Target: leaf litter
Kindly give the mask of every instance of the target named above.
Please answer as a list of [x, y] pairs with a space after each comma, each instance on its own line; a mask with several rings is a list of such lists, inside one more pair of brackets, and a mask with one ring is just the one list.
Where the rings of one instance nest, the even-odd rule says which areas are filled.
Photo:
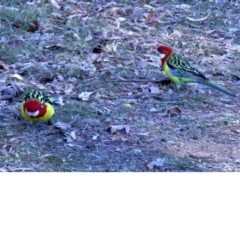
[[[235, 3], [231, 2], [223, 8], [221, 3], [209, 2], [198, 2], [190, 4], [181, 4], [173, 0], [163, 4], [153, 0], [149, 3], [124, 1], [120, 3], [116, 1], [106, 3], [101, 1], [93, 2], [52, 0], [46, 2], [43, 10], [41, 1], [22, 3], [26, 10], [22, 11], [18, 5], [6, 6], [5, 2], [0, 2], [2, 29], [0, 36], [1, 116], [1, 142], [8, 147], [13, 138], [23, 137], [25, 141], [15, 141], [14, 148], [6, 147], [0, 154], [0, 171], [239, 171], [239, 123], [239, 98], [231, 99], [216, 91], [201, 86], [187, 85], [178, 89], [162, 75], [159, 58], [156, 49], [159, 44], [171, 46], [176, 52], [182, 55], [212, 80], [236, 93], [239, 86], [239, 71], [238, 67], [240, 60], [239, 48], [238, 13]], [[53, 126], [42, 123], [33, 124], [27, 123], [21, 118], [19, 108], [25, 91], [30, 88], [41, 89], [62, 97], [65, 101], [65, 106], [56, 106]], [[13, 18], [18, 12], [18, 18]]]

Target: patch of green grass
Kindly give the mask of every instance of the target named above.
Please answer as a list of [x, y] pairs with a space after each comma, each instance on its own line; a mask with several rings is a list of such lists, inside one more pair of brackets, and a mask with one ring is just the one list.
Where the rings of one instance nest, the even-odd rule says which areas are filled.
[[19, 60], [18, 53], [19, 53], [17, 49], [7, 44], [2, 44], [2, 45], [0, 49], [0, 59], [5, 62], [9, 64], [11, 64], [17, 62]]
[[76, 116], [82, 119], [92, 118], [92, 115], [96, 115], [96, 113], [94, 109], [92, 109], [88, 102], [80, 101], [79, 102], [73, 103], [69, 103], [65, 104], [64, 109], [58, 111], [59, 113], [60, 118], [62, 117], [69, 116], [67, 117], [72, 116], [72, 117]]
[[1, 34], [15, 34], [16, 32], [16, 30], [20, 29], [19, 33], [22, 32], [26, 32], [29, 27], [29, 24], [33, 21], [38, 19], [38, 12], [30, 9], [22, 10], [16, 8], [15, 10], [10, 8], [1, 8], [0, 11], [1, 19], [3, 24]]

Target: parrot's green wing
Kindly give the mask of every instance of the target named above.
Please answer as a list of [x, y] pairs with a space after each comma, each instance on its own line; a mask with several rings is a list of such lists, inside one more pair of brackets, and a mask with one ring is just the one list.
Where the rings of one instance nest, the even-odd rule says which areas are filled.
[[222, 92], [231, 96], [236, 97], [236, 95], [235, 95], [224, 88], [221, 87], [209, 81], [208, 80], [205, 76], [196, 69], [191, 66], [189, 62], [177, 54], [173, 54], [168, 58], [167, 63], [168, 67], [171, 75], [178, 78], [179, 82], [181, 82], [181, 84], [192, 82], [196, 82], [218, 90]]
[[[170, 73], [174, 76], [182, 78], [191, 79], [193, 80], [190, 82], [194, 82], [200, 79], [202, 80], [206, 80], [207, 81], [206, 77], [201, 73], [190, 65], [190, 63], [179, 55], [177, 54], [173, 54], [168, 58], [167, 62], [169, 69]], [[190, 81], [185, 81], [188, 82]]]
[[48, 93], [43, 91], [35, 90], [31, 90], [25, 95], [24, 100], [25, 101], [29, 100], [30, 99], [37, 99], [43, 104], [50, 103], [48, 104], [64, 105], [63, 103], [63, 99], [60, 97], [53, 97]]
[[26, 101], [30, 99], [37, 99], [44, 104], [47, 103], [48, 103], [52, 104], [53, 102], [51, 96], [47, 93], [42, 91], [36, 90], [32, 90], [27, 93], [26, 94], [24, 98], [25, 102]]

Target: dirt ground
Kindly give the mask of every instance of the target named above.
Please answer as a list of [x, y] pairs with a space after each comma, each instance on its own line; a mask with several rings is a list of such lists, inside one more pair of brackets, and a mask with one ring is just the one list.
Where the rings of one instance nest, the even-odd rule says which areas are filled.
[[[119, 172], [125, 171], [144, 172], [187, 172], [240, 171], [240, 123], [239, 119], [240, 59], [240, 4], [236, 1], [149, 1], [69, 1], [57, 0], [26, 2], [0, 0], [0, 89], [1, 93], [0, 156], [0, 171], [88, 171]], [[157, 50], [158, 45], [169, 45], [212, 81], [234, 93], [238, 97], [232, 97], [213, 89], [197, 84], [187, 84], [179, 89], [164, 76], [160, 68], [160, 60]], [[64, 98], [64, 106], [55, 106], [55, 114], [49, 124], [45, 122], [31, 123], [25, 121], [20, 114], [20, 105], [23, 99], [23, 93], [29, 89], [39, 89]]]

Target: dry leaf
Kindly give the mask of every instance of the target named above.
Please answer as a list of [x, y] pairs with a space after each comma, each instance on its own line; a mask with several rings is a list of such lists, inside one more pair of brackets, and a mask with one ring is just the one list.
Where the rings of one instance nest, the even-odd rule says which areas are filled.
[[29, 25], [29, 26], [27, 30], [28, 32], [32, 32], [33, 33], [37, 31], [37, 29], [38, 31], [40, 26], [39, 22], [40, 21], [34, 20], [30, 22]]
[[159, 88], [155, 86], [150, 86], [149, 89], [150, 92], [154, 94], [159, 94], [161, 92]]
[[236, 32], [240, 31], [240, 28], [238, 27], [232, 27], [234, 28], [229, 28], [227, 29], [231, 32]]
[[0, 99], [3, 100], [9, 100], [22, 94], [24, 91], [21, 87], [16, 84], [11, 83], [1, 88], [0, 89], [0, 95], [1, 93]]
[[127, 139], [120, 133], [118, 133], [114, 134], [111, 138], [111, 139], [116, 140], [123, 140], [123, 141]]
[[158, 23], [160, 19], [164, 17], [165, 15], [165, 13], [160, 13], [157, 15], [158, 16], [152, 19], [152, 23]]
[[94, 92], [95, 94], [95, 91], [91, 92], [83, 92], [78, 95], [78, 98], [84, 101], [88, 101], [90, 97]]
[[102, 55], [100, 54], [95, 54], [93, 55], [94, 59], [93, 58], [92, 63], [97, 63], [102, 61]]
[[92, 139], [93, 140], [97, 140], [100, 136], [97, 134], [93, 136]]
[[81, 40], [81, 38], [77, 33], [73, 33], [73, 37], [77, 39], [77, 40]]
[[103, 48], [106, 52], [110, 53], [111, 52], [116, 52], [117, 50], [118, 45], [114, 42], [116, 41], [112, 42], [114, 43], [108, 44], [104, 47]]
[[24, 172], [35, 171], [34, 169], [30, 168], [16, 167], [8, 167], [4, 168], [0, 168], [0, 172]]
[[79, 12], [77, 7], [75, 7], [75, 8], [71, 10], [71, 14], [77, 14]]
[[9, 70], [10, 69], [9, 65], [8, 65], [2, 61], [0, 61], [0, 69]]
[[171, 117], [175, 117], [180, 115], [181, 114], [181, 110], [177, 107], [172, 107], [172, 108], [167, 110], [166, 112], [166, 116], [167, 115]]
[[113, 125], [109, 127], [111, 134], [117, 133], [119, 131], [125, 130], [125, 132], [127, 135], [130, 131], [130, 125]]
[[139, 134], [137, 135], [143, 136], [147, 136], [151, 133], [147, 132], [141, 132], [136, 134]]
[[14, 39], [10, 41], [8, 41], [8, 44], [15, 47], [20, 47], [18, 48], [23, 47], [26, 45], [25, 41], [18, 39]]
[[154, 23], [158, 23], [161, 18], [165, 16], [165, 13], [160, 13], [156, 16], [158, 17], [154, 17], [154, 13], [152, 9], [151, 10], [148, 15], [146, 19], [145, 18], [145, 23], [148, 24]]
[[66, 48], [65, 47], [63, 44], [59, 43], [58, 44], [48, 45], [44, 46], [44, 48], [49, 49], [55, 50], [60, 49]]
[[176, 8], [185, 9], [189, 9], [192, 7], [190, 5], [186, 4], [182, 4], [178, 5], [175, 5]]
[[75, 131], [71, 131], [70, 134], [71, 138], [74, 140], [76, 140], [76, 132]]
[[121, 21], [126, 21], [127, 19], [123, 17], [119, 17], [118, 20], [118, 21], [123, 22]]
[[151, 9], [148, 15], [145, 20], [146, 25], [147, 24], [150, 23], [152, 18], [154, 14], [153, 10]]
[[83, 40], [86, 42], [91, 41], [93, 38], [94, 37], [90, 34]]
[[67, 133], [65, 137], [64, 136], [64, 141], [68, 143], [71, 143], [75, 140]]
[[14, 74], [10, 76], [14, 79], [20, 80], [23, 80], [23, 77], [18, 74]]
[[132, 105], [128, 103], [126, 104], [124, 104], [122, 105], [128, 108], [132, 108]]
[[156, 160], [151, 162], [148, 164], [147, 165], [148, 169], [152, 170], [154, 167], [162, 167], [164, 165], [165, 159], [157, 158]]
[[53, 154], [45, 154], [39, 157], [38, 158], [44, 162], [48, 162], [49, 161], [49, 157], [53, 156], [51, 155]]
[[106, 107], [101, 107], [103, 108], [97, 109], [97, 113], [103, 115], [101, 114], [106, 114], [104, 115], [109, 114], [111, 113], [111, 110], [110, 109]]
[[60, 9], [61, 8], [59, 4], [54, 0], [49, 0], [52, 5], [58, 9]]
[[159, 111], [155, 108], [152, 108], [148, 111], [152, 112], [156, 112]]
[[200, 18], [197, 19], [197, 18], [186, 17], [187, 19], [194, 22], [198, 22], [207, 20], [209, 16], [209, 13], [207, 16]]
[[175, 29], [171, 34], [171, 37], [177, 38], [181, 38], [183, 34], [183, 33]]
[[151, 5], [145, 4], [144, 7], [149, 9], [153, 9], [153, 7]]
[[99, 6], [98, 12], [102, 12], [103, 11], [107, 8], [114, 6], [112, 5], [116, 5], [116, 3], [114, 1], [112, 1], [108, 3], [100, 7]]
[[211, 34], [217, 30], [214, 29], [212, 30], [204, 31], [204, 33], [209, 34]]
[[55, 128], [63, 130], [66, 130], [72, 126], [68, 123], [63, 122], [59, 121], [55, 123], [54, 126]]

